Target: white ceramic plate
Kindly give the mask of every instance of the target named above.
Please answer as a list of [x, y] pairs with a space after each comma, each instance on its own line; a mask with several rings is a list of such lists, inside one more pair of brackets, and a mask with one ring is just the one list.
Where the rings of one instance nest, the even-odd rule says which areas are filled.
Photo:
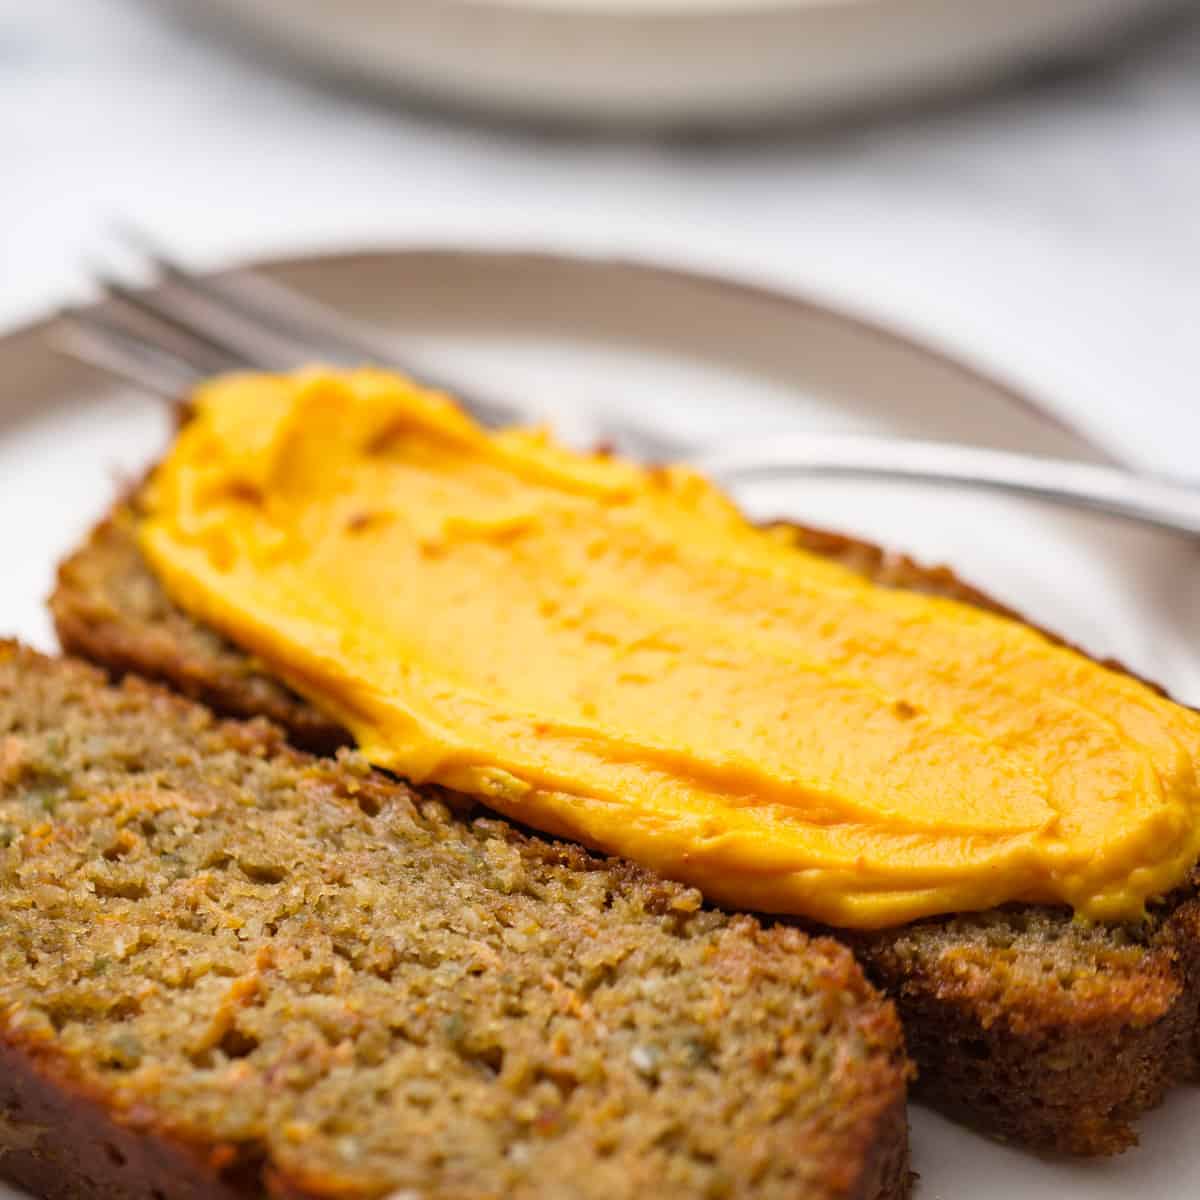
[[[265, 268], [286, 282], [393, 332], [398, 346], [443, 374], [568, 412], [572, 405], [598, 406], [718, 437], [733, 431], [797, 428], [888, 431], [1087, 457], [1087, 446], [1021, 398], [968, 369], [870, 325], [791, 297], [708, 278], [633, 264], [537, 255], [417, 250], [276, 263]], [[749, 488], [739, 497], [755, 515], [783, 515], [866, 535], [928, 559], [943, 560], [1038, 620], [1169, 685], [1181, 698], [1200, 703], [1200, 547], [1174, 537], [1036, 503], [910, 486], [799, 480]], [[0, 582], [0, 629], [50, 649], [54, 641], [43, 607], [55, 564], [108, 504], [117, 480], [138, 472], [163, 444], [167, 426], [161, 406], [51, 354], [43, 325], [0, 339], [0, 502], [5, 564]], [[1142, 1123], [1143, 1148], [1107, 1162], [1049, 1161], [992, 1143], [914, 1105], [912, 1119], [919, 1200], [1129, 1200], [1175, 1200], [1200, 1194], [1200, 1093], [1181, 1090]]]
[[992, 79], [1020, 66], [1094, 48], [1145, 16], [1171, 8], [1179, 0], [339, 0], [171, 0], [193, 16], [206, 15], [336, 74], [459, 104], [532, 118], [626, 124], [730, 126], [793, 115], [814, 116]]

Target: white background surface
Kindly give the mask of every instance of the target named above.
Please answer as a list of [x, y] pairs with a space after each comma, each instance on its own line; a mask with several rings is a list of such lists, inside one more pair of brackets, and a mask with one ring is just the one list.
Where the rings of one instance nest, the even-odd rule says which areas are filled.
[[887, 317], [954, 347], [1072, 411], [1131, 460], [1199, 475], [1200, 409], [1194, 360], [1200, 287], [1200, 22], [1186, 20], [1154, 35], [1120, 59], [1068, 77], [862, 128], [715, 145], [585, 141], [472, 126], [334, 94], [185, 32], [140, 0], [0, 0], [0, 324], [17, 321], [78, 291], [80, 257], [98, 244], [104, 214], [121, 212], [144, 220], [203, 263], [263, 249], [445, 237], [626, 249], [722, 264], [791, 281]]

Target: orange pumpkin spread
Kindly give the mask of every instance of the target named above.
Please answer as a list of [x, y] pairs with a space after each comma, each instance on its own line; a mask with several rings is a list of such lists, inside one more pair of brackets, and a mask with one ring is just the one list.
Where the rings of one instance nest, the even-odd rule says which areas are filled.
[[528, 825], [628, 857], [696, 886], [717, 902], [867, 928], [1010, 901], [1064, 902], [1092, 919], [1136, 918], [1146, 900], [1179, 884], [1200, 853], [1200, 716], [1016, 622], [959, 603], [877, 586], [746, 521], [724, 495], [686, 467], [652, 468], [564, 449], [539, 430], [484, 431], [449, 400], [380, 371], [221, 378], [194, 396], [195, 413], [149, 485], [141, 546], [175, 602], [221, 631], [350, 730], [372, 763], [468, 793]]

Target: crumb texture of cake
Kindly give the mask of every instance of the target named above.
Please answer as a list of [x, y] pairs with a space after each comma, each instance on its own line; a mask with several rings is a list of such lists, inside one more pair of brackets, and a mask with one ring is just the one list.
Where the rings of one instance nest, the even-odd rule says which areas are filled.
[[206, 709], [134, 679], [112, 687], [92, 668], [0, 643], [0, 1176], [48, 1200], [479, 1198], [765, 1197], [894, 1199], [907, 1192], [906, 1063], [897, 1018], [839, 943], [701, 907], [697, 893], [622, 862], [523, 834], [487, 815], [469, 815], [372, 772], [355, 754], [316, 760], [291, 748], [269, 722], [221, 722]]
[[[996, 1135], [1033, 1147], [1077, 1154], [1112, 1154], [1137, 1141], [1131, 1122], [1177, 1084], [1200, 1081], [1200, 877], [1195, 872], [1190, 883], [1151, 907], [1147, 921], [1137, 926], [1081, 925], [1064, 909], [1027, 905], [925, 921], [850, 939], [870, 975], [899, 1005], [911, 1056], [920, 1068], [914, 1094]], [[62, 566], [52, 606], [64, 646], [116, 672], [137, 670], [187, 692], [201, 676], [222, 712], [255, 712], [255, 693], [243, 683], [254, 667], [235, 647], [173, 608], [137, 550], [130, 508], [120, 506]], [[929, 568], [856, 539], [825, 531], [788, 526], [797, 546], [835, 559], [882, 584], [924, 591], [1017, 616], [943, 567]], [[283, 690], [300, 721], [273, 709], [300, 744], [320, 717]]]

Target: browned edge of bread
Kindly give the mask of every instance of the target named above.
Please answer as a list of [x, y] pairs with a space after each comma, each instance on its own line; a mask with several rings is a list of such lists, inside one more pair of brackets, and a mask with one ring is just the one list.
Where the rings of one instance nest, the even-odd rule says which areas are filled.
[[[873, 934], [834, 932], [853, 946], [870, 975], [897, 1002], [919, 1075], [914, 1094], [999, 1138], [1041, 1149], [1088, 1155], [1114, 1154], [1137, 1142], [1131, 1121], [1176, 1085], [1200, 1077], [1200, 870], [1187, 885], [1157, 905], [1141, 927], [1086, 927], [1064, 909], [1025, 905], [931, 919]], [[296, 743], [322, 750], [346, 737], [229, 643], [170, 605], [142, 559], [134, 538], [132, 510], [120, 505], [62, 565], [51, 605], [63, 647], [115, 671], [147, 674], [231, 714], [265, 713], [285, 724]], [[1021, 619], [944, 567], [929, 568], [855, 538], [789, 525], [797, 546], [836, 560], [878, 583], [943, 596]]]
[[[235, 1144], [194, 1145], [155, 1127], [147, 1113], [141, 1126], [117, 1118], [101, 1097], [90, 1096], [51, 1056], [0, 1037], [0, 1178], [42, 1200], [267, 1200], [359, 1200], [350, 1193], [318, 1191], [265, 1166], [260, 1157]], [[844, 1167], [849, 1184], [844, 1200], [907, 1200], [915, 1177], [910, 1169], [907, 1109], [903, 1089], [861, 1131], [861, 1148], [846, 1147]], [[479, 1196], [429, 1194], [427, 1200], [489, 1200]]]
[[[349, 1193], [316, 1191], [266, 1166], [258, 1155], [237, 1144], [193, 1144], [154, 1126], [152, 1113], [142, 1113], [140, 1125], [116, 1117], [102, 1097], [94, 1096], [71, 1078], [71, 1071], [47, 1052], [0, 1037], [0, 1178], [42, 1200], [264, 1200], [358, 1200]], [[906, 1200], [914, 1178], [909, 1165], [907, 1108], [902, 1087], [884, 1107], [860, 1127], [861, 1147], [845, 1147], [846, 1200]], [[481, 1197], [452, 1196], [444, 1200], [485, 1200]]]
[[[844, 946], [777, 923], [771, 928], [744, 914], [726, 918], [701, 908], [698, 894], [625, 860], [590, 854], [578, 846], [519, 831], [463, 797], [455, 805], [441, 788], [423, 794], [353, 758], [317, 759], [287, 744], [284, 732], [262, 718], [248, 722], [226, 721], [175, 693], [132, 675], [115, 686], [92, 664], [48, 657], [0, 639], [0, 700], [9, 703], [9, 728], [0, 730], [0, 800], [30, 792], [21, 826], [0, 826], [0, 855], [21, 844], [24, 864], [36, 863], [56, 841], [68, 861], [92, 853], [120, 873], [120, 858], [102, 849], [113, 836], [111, 800], [117, 796], [146, 837], [145, 809], [134, 801], [148, 789], [172, 798], [198, 787], [199, 813], [211, 813], [223, 788], [240, 830], [249, 793], [229, 782], [229, 775], [263, 765], [293, 772], [292, 803], [305, 821], [314, 804], [332, 802], [349, 827], [398, 809], [417, 830], [413, 845], [424, 846], [430, 836], [505, 847], [530, 872], [572, 877], [599, 876], [606, 890], [585, 902], [585, 926], [628, 919], [634, 932], [646, 913], [683, 937], [684, 921], [698, 921], [697, 938], [716, 928], [739, 940], [730, 949], [733, 978], [781, 963], [818, 999], [811, 1031], [828, 1055], [825, 1071], [836, 1121], [827, 1124], [825, 1104], [808, 1105], [806, 1121], [818, 1115], [811, 1143], [808, 1124], [778, 1126], [797, 1157], [774, 1154], [775, 1163], [808, 1162], [807, 1182], [794, 1191], [797, 1200], [904, 1200], [911, 1187], [905, 1090], [910, 1071], [894, 1006], [876, 993]], [[500, 1200], [502, 1189], [454, 1184], [380, 1191], [321, 1167], [300, 1170], [276, 1160], [261, 1132], [235, 1141], [215, 1139], [178, 1104], [160, 1106], [154, 1077], [118, 1101], [91, 1060], [29, 1015], [41, 999], [21, 999], [0, 1005], [0, 1178], [47, 1200], [393, 1200], [417, 1193], [426, 1200]], [[93, 770], [97, 760], [111, 755], [115, 781], [80, 788], [63, 766], [71, 791], [67, 800], [48, 805], [41, 760], [26, 747], [42, 737], [55, 763], [62, 763], [64, 734]], [[88, 958], [91, 930], [126, 931], [132, 904], [145, 900], [156, 913], [154, 891], [103, 890], [52, 866], [53, 882], [72, 880], [96, 908], [80, 935]], [[129, 994], [113, 990], [111, 961], [105, 960], [101, 986], [115, 998], [118, 1021], [164, 995], [141, 970], [131, 976], [137, 998], [128, 1009]], [[14, 912], [43, 908], [37, 884], [28, 885], [16, 859], [1, 860], [7, 901], [16, 900]], [[80, 1001], [71, 994], [75, 976], [70, 967], [61, 992], [39, 985], [48, 1009], [69, 1025]], [[51, 945], [17, 940], [7, 947], [30, 964], [59, 961]], [[749, 1172], [732, 1174], [719, 1194], [729, 1200], [748, 1200], [757, 1190]], [[249, 947], [255, 972], [278, 966], [274, 926], [260, 948]], [[257, 869], [228, 888], [246, 897], [246, 881], [287, 890], [287, 879]], [[572, 1196], [569, 1179], [548, 1177], [521, 1196]], [[27, 705], [36, 680], [55, 681], [53, 707]], [[72, 815], [63, 818], [58, 803], [96, 805], [102, 820]], [[164, 750], [124, 741], [131, 720]], [[222, 766], [216, 773], [185, 774], [212, 751]], [[239, 1087], [269, 1088], [273, 1069], [269, 1065], [255, 1084], [244, 1073]], [[319, 837], [327, 837], [330, 815], [316, 811], [310, 819]], [[495, 870], [500, 899], [512, 892], [506, 866]], [[234, 1069], [259, 1046], [252, 1035], [249, 1049], [232, 1048]], [[278, 784], [272, 780], [264, 814], [279, 810]], [[210, 851], [201, 846], [195, 851], [207, 881]], [[751, 1050], [744, 1066], [752, 1075], [762, 1050]], [[711, 1018], [723, 1027], [730, 1010], [716, 1007]], [[388, 1023], [394, 1020], [394, 999], [383, 1006]], [[187, 886], [179, 894], [185, 903], [196, 893]], [[201, 1009], [202, 1026], [212, 1028], [213, 1020]], [[690, 1194], [674, 1181], [670, 1194]], [[617, 915], [628, 898], [632, 915]], [[552, 945], [578, 947], [574, 937]], [[807, 1049], [794, 1061], [812, 1063]], [[331, 1061], [346, 1062], [332, 1046]], [[537, 965], [529, 981], [538, 991]], [[312, 978], [305, 956], [302, 978]], [[221, 893], [204, 889], [215, 903]], [[86, 709], [88, 722], [73, 720]], [[243, 994], [235, 977], [231, 992]]]
[[222, 1147], [212, 1147], [206, 1152], [148, 1127], [140, 1128], [118, 1122], [103, 1102], [88, 1095], [46, 1054], [0, 1038], [0, 1177], [44, 1200], [258, 1200], [261, 1190], [250, 1176], [239, 1183], [237, 1174], [219, 1170]]

